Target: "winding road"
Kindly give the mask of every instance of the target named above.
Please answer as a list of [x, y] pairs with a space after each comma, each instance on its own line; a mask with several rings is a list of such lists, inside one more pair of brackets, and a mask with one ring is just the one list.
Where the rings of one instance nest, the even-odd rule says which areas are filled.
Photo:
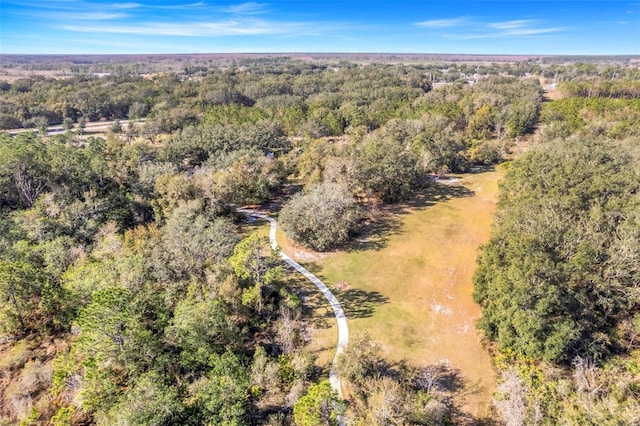
[[303, 275], [315, 285], [325, 297], [331, 306], [335, 315], [338, 327], [338, 342], [336, 351], [329, 374], [329, 378], [331, 386], [338, 394], [341, 400], [343, 397], [341, 381], [335, 369], [338, 357], [347, 348], [348, 342], [348, 328], [346, 316], [337, 298], [322, 281], [279, 249], [276, 238], [277, 222], [276, 220], [266, 215], [253, 210], [243, 209], [237, 209], [243, 214], [267, 220], [270, 224], [269, 240], [273, 249], [278, 251], [281, 258], [290, 266]]

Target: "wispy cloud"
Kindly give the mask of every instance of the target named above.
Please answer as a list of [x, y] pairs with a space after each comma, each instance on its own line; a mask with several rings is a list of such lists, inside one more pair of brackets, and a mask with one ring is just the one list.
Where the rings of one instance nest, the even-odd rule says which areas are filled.
[[459, 17], [457, 18], [443, 19], [427, 20], [415, 23], [416, 27], [417, 26], [428, 28], [448, 28], [460, 26], [468, 22], [468, 17]]
[[207, 5], [204, 1], [199, 1], [199, 2], [187, 4], [165, 5], [167, 6], [156, 5], [152, 6], [159, 9], [172, 10], [185, 10], [204, 7]]
[[91, 10], [79, 11], [76, 9], [70, 9], [66, 10], [60, 9], [55, 10], [45, 11], [36, 11], [26, 12], [25, 15], [41, 18], [51, 22], [59, 21], [64, 22], [91, 21], [103, 21], [116, 20], [130, 17], [130, 15], [126, 13], [116, 12], [109, 12], [97, 10]]
[[243, 14], [247, 15], [258, 14], [264, 13], [267, 6], [265, 3], [250, 2], [227, 6], [225, 7], [220, 7], [216, 9], [220, 12], [232, 14]]
[[134, 9], [143, 6], [139, 3], [127, 2], [129, 3], [116, 3], [110, 6], [114, 9]]
[[486, 25], [491, 28], [502, 30], [509, 30], [518, 29], [529, 26], [536, 21], [530, 20], [509, 20], [511, 21], [497, 22]]
[[497, 22], [488, 24], [486, 27], [497, 30], [496, 36], [529, 36], [533, 35], [554, 33], [558, 32], [565, 31], [566, 27], [550, 27], [538, 26], [538, 21], [532, 20], [510, 20], [512, 21]]
[[[559, 32], [567, 29], [563, 27], [548, 27], [540, 25], [539, 21], [527, 19], [520, 19], [496, 22], [484, 23], [478, 19], [467, 16], [447, 19], [428, 20], [415, 23], [414, 25], [425, 28], [434, 29], [451, 29], [451, 32], [440, 34], [443, 38], [458, 39], [475, 39], [526, 36], [531, 36]], [[455, 28], [461, 27], [474, 31], [463, 33]]]
[[[546, 35], [565, 31], [569, 29], [565, 27], [552, 27], [543, 25], [541, 21], [526, 19], [520, 19], [504, 21], [484, 23], [476, 20], [466, 19], [466, 28], [472, 31], [450, 31], [446, 33], [441, 33], [440, 36], [449, 39], [462, 40], [485, 39], [514, 38], [512, 37], [530, 37], [540, 35]], [[447, 28], [445, 25], [439, 28]]]
[[94, 21], [120, 19], [128, 16], [127, 14], [121, 13], [94, 12], [78, 12], [76, 13], [63, 13], [55, 14], [55, 17], [64, 19], [73, 20], [89, 20]]
[[241, 24], [236, 21], [231, 20], [229, 21], [205, 22], [191, 23], [148, 23], [129, 26], [125, 25], [90, 26], [80, 25], [63, 25], [62, 28], [70, 31], [92, 33], [133, 34], [155, 36], [185, 36], [189, 37], [202, 36], [254, 35], [275, 33], [276, 29], [272, 26], [267, 25], [255, 24], [250, 26]]
[[60, 27], [68, 31], [92, 33], [127, 34], [157, 36], [211, 37], [234, 36], [269, 35], [293, 35], [302, 36], [326, 34], [349, 28], [349, 24], [344, 23], [294, 22], [270, 21], [254, 19], [228, 19], [230, 20], [207, 21], [184, 23], [172, 23], [152, 22], [133, 25], [63, 25]]

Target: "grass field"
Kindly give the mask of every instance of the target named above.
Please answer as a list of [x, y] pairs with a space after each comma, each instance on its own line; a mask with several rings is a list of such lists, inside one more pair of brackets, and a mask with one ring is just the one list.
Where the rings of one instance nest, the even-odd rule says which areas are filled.
[[[349, 288], [334, 291], [346, 310], [351, 336], [366, 329], [374, 339], [382, 344], [387, 358], [392, 362], [404, 359], [416, 366], [444, 363], [457, 373], [462, 385], [455, 398], [460, 409], [474, 416], [487, 416], [496, 380], [488, 353], [483, 347], [474, 325], [481, 312], [472, 299], [472, 279], [478, 247], [488, 241], [498, 191], [497, 186], [501, 173], [494, 171], [459, 175], [460, 180], [449, 184], [437, 183], [421, 192], [414, 202], [404, 206], [394, 207], [382, 223], [346, 250], [327, 254], [315, 255], [293, 247], [280, 231], [278, 239], [284, 250], [317, 275], [333, 290], [337, 282], [345, 282]], [[335, 323], [329, 310], [322, 308], [322, 299], [311, 300], [311, 305], [317, 307], [314, 316], [317, 322], [315, 340], [319, 343], [318, 352], [321, 362], [330, 360], [336, 339]]]

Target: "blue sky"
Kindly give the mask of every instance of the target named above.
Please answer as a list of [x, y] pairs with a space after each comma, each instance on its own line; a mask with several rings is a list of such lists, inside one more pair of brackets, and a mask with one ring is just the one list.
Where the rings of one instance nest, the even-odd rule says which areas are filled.
[[445, 1], [385, 1], [371, 0], [315, 1], [295, 0], [236, 2], [213, 0], [124, 0], [106, 1], [84, 0], [0, 0], [0, 53], [35, 53], [44, 54], [81, 53], [195, 53], [218, 52], [366, 52], [421, 53], [522, 54], [640, 54], [640, 1], [563, 1], [559, 0]]

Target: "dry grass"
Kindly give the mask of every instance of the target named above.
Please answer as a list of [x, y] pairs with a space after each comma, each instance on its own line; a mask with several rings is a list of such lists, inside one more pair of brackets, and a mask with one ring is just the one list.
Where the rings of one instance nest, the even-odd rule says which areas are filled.
[[21, 369], [28, 360], [30, 353], [30, 349], [26, 340], [21, 340], [14, 343], [10, 342], [5, 343], [0, 349], [0, 374], [4, 377], [8, 377], [13, 370]]
[[0, 425], [9, 424], [17, 424], [31, 416], [37, 417], [44, 422], [55, 412], [49, 390], [52, 382], [53, 374], [52, 360], [60, 349], [66, 346], [65, 340], [47, 338], [41, 339], [36, 336], [30, 336], [22, 340], [15, 342], [6, 342], [0, 346], [0, 410]]
[[[411, 204], [393, 209], [383, 224], [358, 241], [349, 250], [311, 258], [309, 253], [300, 257], [301, 250], [290, 245], [281, 234], [277, 237], [285, 252], [290, 253], [331, 287], [342, 281], [348, 283], [348, 290], [335, 292], [347, 312], [351, 335], [365, 329], [382, 345], [389, 360], [396, 361], [403, 359], [416, 366], [445, 364], [458, 373], [464, 386], [455, 396], [460, 408], [471, 415], [483, 417], [489, 414], [490, 401], [496, 380], [489, 355], [482, 345], [474, 324], [481, 311], [472, 299], [472, 279], [478, 247], [488, 241], [498, 190], [499, 172], [488, 172], [462, 175], [460, 181], [447, 185], [438, 184], [424, 191]], [[317, 327], [318, 353], [328, 363], [335, 345], [335, 322], [322, 307], [322, 299], [311, 299], [315, 314], [322, 319], [325, 328]]]

